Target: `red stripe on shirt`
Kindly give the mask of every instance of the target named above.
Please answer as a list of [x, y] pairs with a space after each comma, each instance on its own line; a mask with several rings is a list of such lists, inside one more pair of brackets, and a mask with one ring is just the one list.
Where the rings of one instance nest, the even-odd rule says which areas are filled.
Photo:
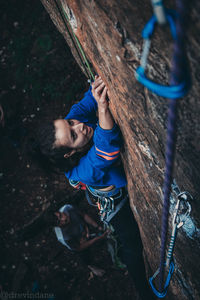
[[99, 156], [107, 160], [113, 160], [117, 158], [119, 156], [110, 157], [99, 154], [96, 154]]
[[120, 153], [120, 150], [114, 152], [108, 153], [101, 150], [96, 147], [96, 150], [107, 155], [112, 156]]

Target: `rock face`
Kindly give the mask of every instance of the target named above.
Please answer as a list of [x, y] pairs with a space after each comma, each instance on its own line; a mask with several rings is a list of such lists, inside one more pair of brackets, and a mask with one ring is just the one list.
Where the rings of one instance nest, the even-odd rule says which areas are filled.
[[[163, 201], [162, 189], [165, 164], [164, 160], [166, 133], [167, 105], [168, 101], [151, 93], [136, 81], [134, 74], [139, 62], [142, 45], [141, 31], [152, 14], [152, 9], [150, 1], [106, 0], [88, 0], [84, 1], [76, 0], [62, 0], [60, 2], [69, 18], [71, 25], [95, 71], [104, 79], [111, 93], [111, 110], [116, 121], [119, 125], [124, 137], [124, 146], [122, 157], [127, 175], [131, 207], [139, 226], [144, 247], [144, 251], [148, 275], [153, 275], [159, 264], [159, 258], [161, 223], [161, 216]], [[200, 191], [199, 152], [199, 135], [200, 131], [199, 120], [200, 106], [199, 97], [200, 93], [199, 82], [200, 41], [199, 28], [200, 3], [196, 2], [190, 14], [191, 19], [187, 35], [187, 49], [193, 83], [192, 88], [188, 95], [179, 101], [178, 138], [176, 148], [176, 162], [174, 170], [174, 177], [180, 189], [189, 191], [193, 196], [191, 216], [187, 218], [185, 225], [179, 230], [175, 246], [174, 257], [176, 267], [166, 299], [200, 299], [200, 262], [199, 258], [200, 252], [200, 219], [199, 215], [200, 211], [199, 195]], [[167, 84], [172, 52], [170, 32], [158, 27], [154, 35], [149, 60], [148, 75], [156, 80]], [[53, 0], [41, 0], [51, 17], [53, 21], [68, 43], [79, 65], [80, 61], [67, 32], [57, 6]], [[175, 199], [171, 197], [170, 222]], [[173, 2], [169, 0], [168, 5], [172, 8]]]

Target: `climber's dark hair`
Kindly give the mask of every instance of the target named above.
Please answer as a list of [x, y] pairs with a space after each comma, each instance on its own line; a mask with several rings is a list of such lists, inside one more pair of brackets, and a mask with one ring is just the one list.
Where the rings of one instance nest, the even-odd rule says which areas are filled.
[[76, 166], [81, 158], [83, 156], [87, 153], [92, 144], [92, 140], [85, 148], [84, 146], [83, 151], [77, 152], [68, 158], [64, 158], [64, 155], [72, 150], [71, 148], [63, 146], [57, 147], [54, 145], [55, 139], [55, 127], [53, 121], [47, 122], [40, 126], [35, 132], [35, 136], [31, 143], [31, 151], [40, 163], [46, 170], [51, 171], [57, 171], [58, 169], [66, 172]]

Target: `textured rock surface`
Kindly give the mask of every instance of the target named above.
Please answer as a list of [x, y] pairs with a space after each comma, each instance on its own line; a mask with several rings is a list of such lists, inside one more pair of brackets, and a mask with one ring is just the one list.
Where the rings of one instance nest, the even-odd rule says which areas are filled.
[[[62, 4], [70, 18], [71, 25], [95, 71], [104, 79], [111, 93], [111, 110], [124, 135], [125, 146], [122, 155], [128, 180], [130, 200], [132, 209], [139, 226], [144, 246], [147, 270], [150, 275], [156, 270], [159, 260], [162, 200], [162, 189], [164, 170], [164, 149], [166, 134], [167, 100], [154, 95], [142, 87], [134, 78], [134, 72], [139, 63], [139, 59], [142, 46], [141, 30], [152, 14], [150, 1], [124, 1], [102, 0], [96, 1], [62, 0]], [[200, 3], [194, 3], [188, 34], [187, 48], [193, 82], [193, 86], [188, 96], [181, 100], [179, 108], [178, 137], [174, 175], [181, 190], [188, 190], [193, 196], [191, 219], [188, 218], [187, 223], [178, 233], [174, 256], [176, 264], [176, 269], [166, 299], [200, 299], [200, 277], [199, 273], [200, 267], [199, 255], [200, 251], [200, 220], [199, 215], [200, 211], [199, 196], [200, 189], [199, 156], [199, 139], [200, 127], [199, 122], [200, 104], [199, 99], [200, 91], [199, 84], [200, 38], [199, 33], [200, 25], [199, 21], [200, 9]], [[171, 56], [171, 39], [168, 31], [164, 31], [158, 28], [154, 37], [149, 60], [149, 76], [153, 76], [156, 80], [167, 83]], [[61, 17], [53, 0], [41, 0], [55, 24], [70, 46], [75, 57], [80, 65], [79, 59], [66, 31]], [[173, 7], [173, 2], [169, 0], [168, 6]]]

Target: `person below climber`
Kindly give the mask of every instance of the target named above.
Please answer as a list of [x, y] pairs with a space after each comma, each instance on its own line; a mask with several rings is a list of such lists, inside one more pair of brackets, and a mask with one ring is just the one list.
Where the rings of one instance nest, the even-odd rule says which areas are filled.
[[[102, 227], [97, 224], [88, 214], [82, 213], [77, 208], [70, 204], [66, 204], [60, 208], [58, 212], [55, 212], [56, 222], [56, 226], [54, 227], [55, 233], [59, 242], [60, 242], [70, 250], [75, 251], [82, 251], [86, 249], [91, 246], [98, 241], [104, 239], [108, 231], [103, 232]], [[89, 229], [90, 226], [94, 230]]]
[[[122, 261], [126, 264], [128, 270], [135, 282], [136, 287], [144, 299], [151, 299], [150, 292], [147, 287], [142, 251], [142, 245], [138, 227], [128, 203], [127, 184], [126, 178], [120, 158], [120, 149], [122, 145], [122, 139], [120, 131], [113, 119], [109, 109], [108, 90], [100, 76], [95, 76], [95, 80], [80, 102], [73, 105], [65, 119], [58, 119], [48, 124], [41, 126], [38, 135], [38, 150], [43, 160], [48, 159], [51, 164], [63, 170], [71, 185], [77, 188], [85, 190], [88, 201], [90, 204], [98, 207], [101, 219], [104, 223], [112, 225], [122, 245], [121, 252]], [[98, 119], [96, 115], [98, 109]]]

